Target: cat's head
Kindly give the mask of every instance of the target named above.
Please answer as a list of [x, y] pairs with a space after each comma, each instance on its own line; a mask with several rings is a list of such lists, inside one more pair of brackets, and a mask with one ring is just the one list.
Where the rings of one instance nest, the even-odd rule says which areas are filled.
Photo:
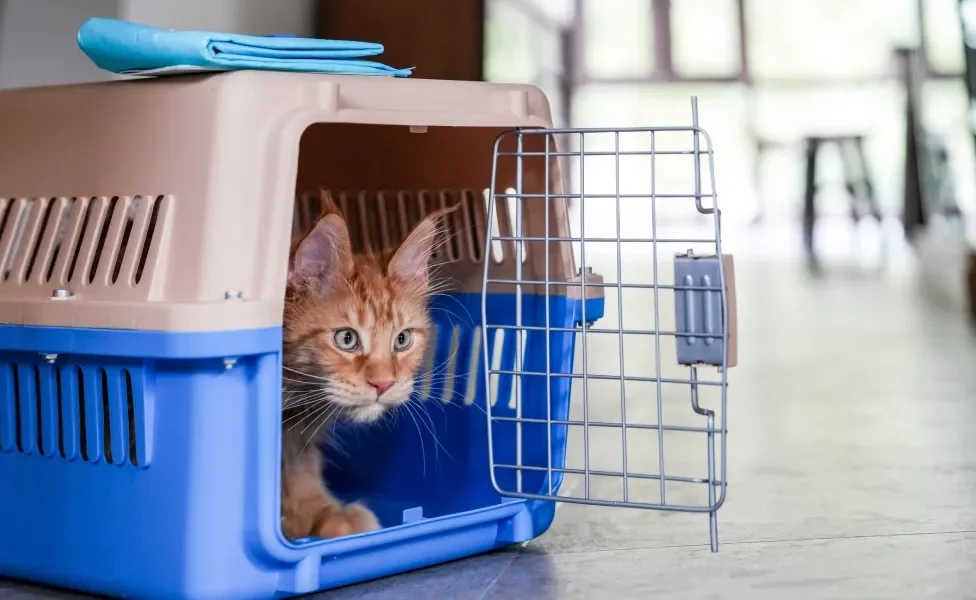
[[325, 420], [336, 418], [367, 423], [380, 417], [385, 411], [408, 401], [430, 340], [431, 326], [426, 308], [430, 286], [428, 266], [438, 235], [438, 220], [449, 210], [436, 212], [420, 222], [391, 256], [353, 255], [347, 225], [333, 203], [324, 195], [325, 212], [311, 230], [292, 248], [284, 321], [285, 406]]

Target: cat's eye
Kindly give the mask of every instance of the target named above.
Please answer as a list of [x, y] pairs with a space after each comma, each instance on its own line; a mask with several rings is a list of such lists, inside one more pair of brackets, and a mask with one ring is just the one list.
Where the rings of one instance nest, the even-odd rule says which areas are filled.
[[359, 346], [359, 337], [356, 331], [352, 329], [347, 328], [336, 331], [334, 335], [334, 342], [337, 348], [343, 351], [350, 352], [356, 350]]
[[394, 340], [393, 349], [397, 352], [404, 352], [412, 346], [414, 338], [414, 333], [408, 329], [399, 332]]

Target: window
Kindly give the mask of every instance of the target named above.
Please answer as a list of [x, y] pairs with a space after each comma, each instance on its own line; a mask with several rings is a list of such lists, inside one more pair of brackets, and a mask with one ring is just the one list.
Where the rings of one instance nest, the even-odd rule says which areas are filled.
[[736, 77], [741, 70], [737, 0], [681, 0], [671, 4], [672, 57], [674, 73], [680, 77]]
[[490, 81], [500, 81], [520, 83], [533, 83], [542, 70], [542, 57], [536, 50], [537, 42], [530, 18], [514, 6], [506, 2], [489, 2], [487, 9], [487, 16], [485, 28], [486, 44], [485, 63], [485, 77]]
[[529, 2], [519, 2], [515, 0], [497, 0], [488, 2], [485, 29], [485, 80], [536, 85], [544, 91], [549, 99], [552, 113], [557, 125], [563, 125], [564, 100], [560, 83], [563, 71], [560, 22], [566, 16], [555, 10], [562, 5], [557, 2], [543, 10]]
[[[580, 89], [574, 106], [573, 123], [578, 126], [622, 127], [656, 125], [691, 125], [690, 96], [698, 95], [701, 125], [710, 134], [717, 157], [715, 165], [717, 190], [724, 217], [729, 221], [744, 221], [752, 216], [756, 208], [753, 178], [755, 148], [749, 135], [747, 119], [747, 95], [744, 86], [737, 84], [669, 84], [609, 85], [591, 84]], [[694, 171], [689, 156], [659, 156], [657, 160], [657, 193], [679, 192], [685, 193], [692, 188]], [[647, 177], [649, 169], [635, 160], [621, 162], [621, 190], [626, 193], [645, 193], [646, 184], [638, 179]], [[693, 205], [683, 201], [669, 201], [662, 199], [658, 201], [657, 215], [663, 220], [685, 220], [696, 215]], [[611, 168], [601, 169], [596, 166], [600, 161], [592, 160], [594, 171], [587, 174], [588, 193], [603, 193], [614, 190], [614, 173]], [[658, 135], [658, 149], [690, 149], [690, 134]], [[708, 175], [703, 161], [703, 186]]]
[[654, 25], [651, 0], [583, 0], [583, 58], [584, 70], [589, 77], [600, 79], [615, 78], [636, 78], [649, 77], [654, 69], [653, 35]]
[[751, 73], [757, 79], [850, 79], [875, 77], [892, 72], [892, 55], [896, 46], [917, 44], [915, 0], [751, 0], [747, 0], [746, 7]]
[[923, 9], [925, 40], [925, 47], [930, 68], [938, 73], [957, 74], [964, 72], [964, 55], [962, 29], [960, 23], [959, 0], [924, 0]]

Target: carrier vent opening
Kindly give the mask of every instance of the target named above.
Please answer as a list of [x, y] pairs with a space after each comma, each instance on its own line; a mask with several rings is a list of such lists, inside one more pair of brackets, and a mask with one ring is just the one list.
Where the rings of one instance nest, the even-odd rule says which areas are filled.
[[0, 285], [51, 284], [55, 286], [139, 286], [145, 278], [147, 267], [152, 268], [158, 249], [161, 226], [168, 213], [169, 198], [161, 195], [138, 195], [134, 196], [96, 196], [13, 198], [0, 198]]
[[145, 443], [147, 426], [141, 370], [48, 363], [0, 362], [0, 450], [30, 455], [55, 456], [63, 459], [116, 465], [145, 466], [149, 463], [149, 449]]

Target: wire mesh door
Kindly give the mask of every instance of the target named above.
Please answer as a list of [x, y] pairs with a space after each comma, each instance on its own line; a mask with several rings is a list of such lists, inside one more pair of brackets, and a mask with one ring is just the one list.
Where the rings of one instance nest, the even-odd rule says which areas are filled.
[[496, 140], [488, 208], [482, 320], [491, 477], [497, 492], [510, 497], [709, 514], [711, 547], [717, 551], [717, 512], [726, 495], [726, 370], [735, 364], [734, 290], [731, 258], [723, 256], [711, 141], [698, 125], [697, 100], [692, 98], [691, 125], [620, 129], [540, 129], [507, 131]]

